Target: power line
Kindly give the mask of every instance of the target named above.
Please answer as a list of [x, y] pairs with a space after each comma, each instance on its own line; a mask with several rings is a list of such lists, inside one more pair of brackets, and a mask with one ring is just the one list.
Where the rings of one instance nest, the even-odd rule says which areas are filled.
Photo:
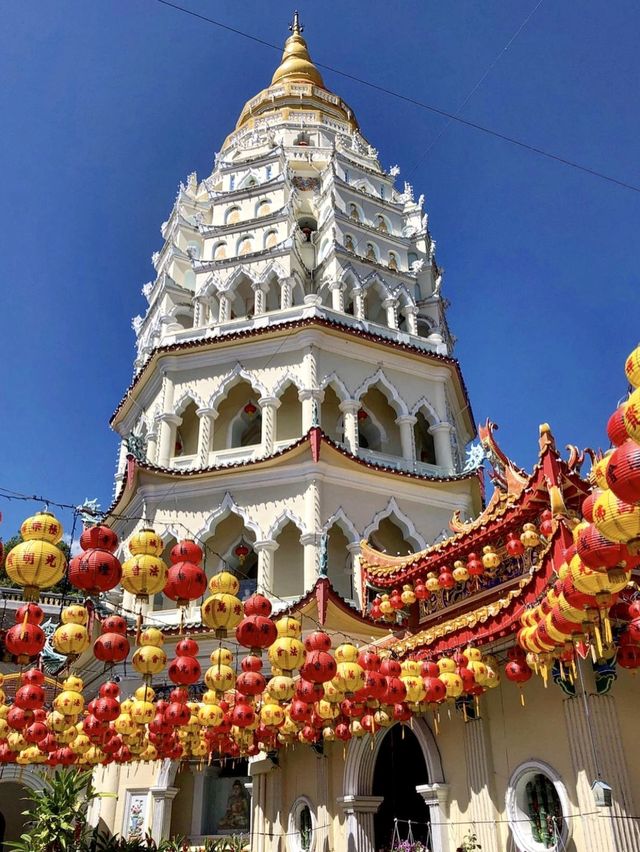
[[[640, 193], [640, 187], [569, 159], [490, 128], [477, 122], [463, 118], [458, 114], [448, 112], [418, 99], [393, 90], [327, 64], [314, 61], [316, 66], [351, 80], [379, 92], [411, 104], [419, 108], [448, 119], [449, 123], [455, 122], [535, 154], [621, 187]], [[255, 42], [280, 52], [282, 47], [184, 7], [166, 0], [154, 0], [158, 3]]]

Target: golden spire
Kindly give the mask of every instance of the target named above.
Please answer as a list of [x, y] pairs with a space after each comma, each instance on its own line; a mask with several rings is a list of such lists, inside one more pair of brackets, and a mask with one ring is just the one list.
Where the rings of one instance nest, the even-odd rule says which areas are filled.
[[300, 23], [297, 9], [293, 15], [293, 19], [289, 29], [292, 34], [286, 41], [280, 66], [276, 69], [270, 85], [274, 85], [282, 81], [311, 83], [317, 86], [324, 88], [322, 76], [311, 60], [306, 43], [301, 34], [304, 28]]

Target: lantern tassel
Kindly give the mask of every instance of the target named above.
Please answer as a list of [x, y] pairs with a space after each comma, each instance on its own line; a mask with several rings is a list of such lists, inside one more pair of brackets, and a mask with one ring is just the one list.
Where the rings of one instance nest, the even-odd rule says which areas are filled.
[[524, 709], [525, 705], [525, 698], [523, 690], [520, 687], [520, 699], [521, 705]]

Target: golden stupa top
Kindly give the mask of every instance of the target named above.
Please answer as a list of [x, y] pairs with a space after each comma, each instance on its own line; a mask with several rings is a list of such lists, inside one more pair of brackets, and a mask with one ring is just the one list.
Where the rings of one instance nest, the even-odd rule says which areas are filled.
[[[285, 121], [300, 111], [313, 111], [339, 122], [345, 122], [349, 129], [358, 130], [358, 125], [353, 112], [341, 98], [326, 89], [321, 73], [311, 59], [306, 41], [302, 35], [303, 29], [296, 11], [289, 29], [292, 33], [286, 40], [281, 61], [273, 76], [269, 87], [261, 91], [246, 103], [239, 117], [234, 133], [247, 126], [253, 126], [255, 120], [270, 114], [279, 113]], [[223, 150], [235, 135], [231, 134], [224, 143]]]
[[292, 34], [286, 41], [280, 66], [276, 69], [271, 82], [272, 86], [284, 81], [308, 82], [325, 89], [322, 77], [311, 59], [306, 42], [302, 35], [304, 27], [300, 24], [298, 12], [296, 9], [291, 26], [289, 28]]

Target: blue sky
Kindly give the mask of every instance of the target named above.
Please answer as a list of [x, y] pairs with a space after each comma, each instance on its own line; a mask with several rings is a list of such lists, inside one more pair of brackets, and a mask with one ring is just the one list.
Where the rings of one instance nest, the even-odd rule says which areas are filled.
[[[179, 181], [194, 169], [203, 177], [246, 100], [269, 83], [278, 53], [148, 0], [66, 0], [62, 3], [13, 1], [3, 6], [3, 43], [0, 52], [3, 200], [0, 211], [3, 268], [2, 487], [74, 503], [95, 495], [105, 507], [110, 500], [117, 442], [107, 422], [130, 379], [134, 350], [130, 319], [145, 307], [139, 288], [154, 275], [149, 258], [161, 245], [159, 226], [169, 214]], [[378, 148], [384, 167], [396, 163], [425, 197], [439, 262], [446, 268], [444, 292], [451, 302], [450, 320], [477, 421], [489, 417], [500, 424], [502, 445], [519, 463], [530, 466], [536, 455], [538, 423], [549, 420], [560, 444], [604, 445], [606, 419], [625, 390], [622, 361], [638, 340], [638, 243], [640, 232], [640, 195], [578, 172], [453, 123], [432, 147], [446, 120], [329, 72], [324, 81], [355, 109], [365, 136]], [[500, 53], [500, 59], [461, 113], [464, 117], [640, 186], [637, 34], [640, 11], [632, 0], [575, 3], [544, 0], [508, 51], [502, 51], [538, 0], [437, 3], [305, 2], [298, 3], [312, 55], [317, 60], [453, 112]], [[183, 0], [183, 5], [280, 45], [285, 40], [291, 9], [281, 2]], [[0, 501], [4, 519], [0, 532], [8, 538], [33, 506]]]

